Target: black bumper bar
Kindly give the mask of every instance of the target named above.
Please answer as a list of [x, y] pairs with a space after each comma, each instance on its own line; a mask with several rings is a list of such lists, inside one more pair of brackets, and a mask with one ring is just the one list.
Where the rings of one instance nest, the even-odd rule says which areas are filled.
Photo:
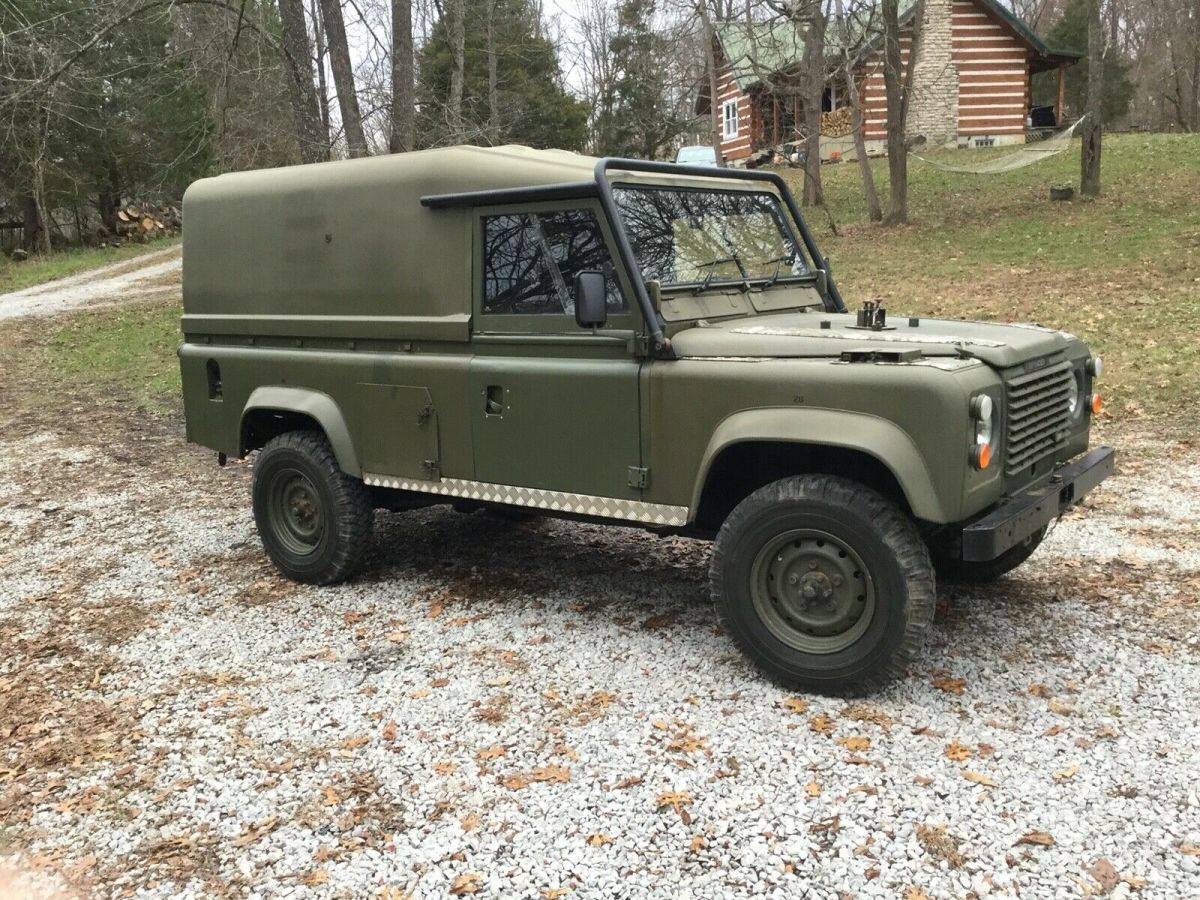
[[1046, 481], [1003, 501], [981, 519], [962, 529], [962, 560], [967, 561], [989, 561], [995, 559], [1068, 510], [1115, 470], [1115, 451], [1109, 447], [1101, 447], [1091, 451], [1077, 460], [1061, 467]]

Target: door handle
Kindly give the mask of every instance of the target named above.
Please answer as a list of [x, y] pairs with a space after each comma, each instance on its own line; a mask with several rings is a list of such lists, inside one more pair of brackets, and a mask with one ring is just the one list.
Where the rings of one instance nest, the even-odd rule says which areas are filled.
[[504, 390], [502, 386], [496, 385], [488, 385], [485, 390], [485, 415], [489, 416], [502, 417], [504, 410]]

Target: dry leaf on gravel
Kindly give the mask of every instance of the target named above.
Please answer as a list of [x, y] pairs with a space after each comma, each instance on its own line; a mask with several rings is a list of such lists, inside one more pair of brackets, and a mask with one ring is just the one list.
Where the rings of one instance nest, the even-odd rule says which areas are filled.
[[939, 690], [956, 695], [960, 695], [964, 693], [966, 680], [962, 678], [953, 678], [946, 675], [941, 675], [930, 680], [931, 685]]
[[640, 776], [630, 776], [620, 780], [615, 786], [616, 789], [627, 789], [643, 783], [644, 779]]
[[693, 795], [689, 792], [679, 792], [669, 791], [660, 793], [657, 799], [657, 811], [662, 812], [668, 809], [673, 809], [679, 816], [684, 825], [690, 825], [692, 819], [686, 808], [693, 804]]
[[693, 853], [698, 853], [707, 848], [707, 841], [702, 835], [694, 835], [689, 844], [689, 851]]
[[1091, 877], [1095, 879], [1104, 893], [1111, 892], [1120, 881], [1120, 877], [1111, 863], [1105, 858], [1098, 858], [1088, 871]]
[[1062, 782], [1070, 780], [1077, 774], [1079, 767], [1077, 766], [1072, 766], [1053, 773], [1053, 777], [1055, 781]]
[[452, 881], [450, 888], [450, 892], [456, 896], [474, 895], [481, 890], [481, 876], [471, 873], [467, 873], [456, 876]]
[[919, 888], [910, 886], [905, 888], [903, 896], [903, 900], [930, 900], [929, 895]]
[[1049, 847], [1055, 845], [1055, 839], [1048, 833], [1044, 831], [1030, 831], [1017, 840], [1016, 844], [1020, 844]]
[[965, 862], [965, 858], [959, 851], [959, 839], [948, 833], [944, 826], [917, 825], [915, 833], [918, 841], [929, 855], [935, 859], [946, 862], [951, 868], [958, 868]]
[[476, 812], [472, 812], [460, 818], [460, 827], [465, 832], [470, 832], [476, 830], [481, 824], [482, 820], [480, 815]]
[[395, 741], [397, 734], [397, 723], [393, 720], [389, 720], [382, 730], [382, 735], [384, 740], [390, 742]]
[[1053, 713], [1062, 716], [1072, 716], [1075, 712], [1073, 708], [1067, 704], [1056, 700], [1050, 700], [1046, 707]]
[[781, 704], [783, 707], [793, 713], [800, 714], [806, 712], [809, 707], [808, 701], [799, 697], [788, 697], [783, 700]]
[[970, 747], [962, 744], [956, 740], [952, 740], [944, 749], [944, 755], [949, 759], [956, 761], [963, 761], [971, 757], [973, 753]]
[[369, 743], [370, 739], [365, 736], [357, 736], [344, 739], [339, 745], [341, 749], [352, 750], [359, 748]]
[[865, 751], [870, 748], [870, 739], [865, 737], [857, 736], [848, 736], [836, 739], [836, 743], [853, 752], [858, 752]]
[[536, 768], [531, 773], [514, 773], [500, 779], [500, 783], [505, 787], [511, 790], [521, 790], [536, 782], [551, 782], [564, 783], [570, 780], [570, 769], [563, 767], [550, 765]]
[[963, 770], [963, 777], [967, 780], [980, 785], [988, 787], [994, 787], [998, 785], [993, 779], [983, 774], [969, 770]]
[[813, 732], [827, 736], [833, 733], [835, 725], [831, 717], [823, 712], [810, 718], [809, 723], [809, 727]]
[[278, 825], [280, 820], [278, 816], [272, 816], [259, 823], [249, 826], [238, 838], [233, 841], [233, 846], [239, 848], [250, 845], [275, 829]]
[[542, 888], [541, 895], [544, 900], [560, 900], [571, 892], [571, 888], [561, 887], [555, 888]]
[[502, 745], [493, 745], [489, 747], [482, 748], [476, 752], [475, 756], [477, 760], [482, 761], [493, 760], [502, 757], [507, 754], [507, 749]]
[[449, 761], [440, 761], [433, 764], [432, 768], [437, 773], [443, 775], [448, 775], [453, 773], [457, 768], [457, 764]]
[[808, 795], [814, 797], [819, 796], [821, 792], [821, 786], [815, 781], [811, 781], [805, 786], [805, 790]]
[[315, 886], [325, 884], [329, 879], [329, 875], [327, 870], [323, 868], [319, 868], [310, 871], [299, 877], [298, 882], [303, 885], [308, 886]]
[[596, 847], [601, 847], [612, 843], [612, 838], [606, 834], [600, 833], [593, 833], [586, 838], [586, 842], [589, 846]]

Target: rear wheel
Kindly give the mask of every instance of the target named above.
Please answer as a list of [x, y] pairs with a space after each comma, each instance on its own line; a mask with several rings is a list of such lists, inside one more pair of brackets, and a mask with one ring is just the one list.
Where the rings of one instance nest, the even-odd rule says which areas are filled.
[[302, 582], [325, 585], [345, 580], [357, 569], [369, 540], [373, 517], [371, 494], [361, 481], [342, 471], [326, 438], [315, 431], [292, 431], [274, 438], [263, 447], [255, 463], [252, 491], [255, 519], [266, 553], [287, 577]]
[[993, 560], [987, 561], [965, 561], [956, 556], [956, 548], [943, 541], [933, 540], [929, 546], [939, 579], [949, 582], [972, 583], [989, 583], [1002, 577], [1026, 562], [1040, 545], [1048, 529], [1044, 526]]
[[751, 494], [728, 516], [715, 541], [709, 581], [726, 629], [752, 661], [782, 682], [823, 692], [866, 692], [884, 685], [919, 654], [933, 617], [935, 601], [934, 575], [926, 547], [912, 521], [897, 506], [869, 488], [841, 477], [812, 475], [781, 479]]

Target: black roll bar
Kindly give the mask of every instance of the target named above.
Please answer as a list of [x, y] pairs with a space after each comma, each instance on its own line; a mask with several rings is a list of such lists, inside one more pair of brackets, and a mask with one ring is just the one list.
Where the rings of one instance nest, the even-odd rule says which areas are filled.
[[[845, 304], [828, 270], [828, 263], [820, 252], [787, 184], [778, 173], [764, 171], [681, 165], [670, 163], [609, 157], [598, 160], [595, 169], [595, 180], [601, 203], [610, 222], [619, 253], [627, 270], [632, 273], [639, 273], [640, 269], [615, 203], [607, 172], [612, 170], [766, 182], [775, 187], [800, 231], [800, 237], [815, 267], [826, 273], [826, 299], [832, 301], [837, 311], [846, 312]], [[656, 349], [663, 347], [664, 337], [658, 315], [652, 306], [643, 278], [633, 277], [633, 286]]]

